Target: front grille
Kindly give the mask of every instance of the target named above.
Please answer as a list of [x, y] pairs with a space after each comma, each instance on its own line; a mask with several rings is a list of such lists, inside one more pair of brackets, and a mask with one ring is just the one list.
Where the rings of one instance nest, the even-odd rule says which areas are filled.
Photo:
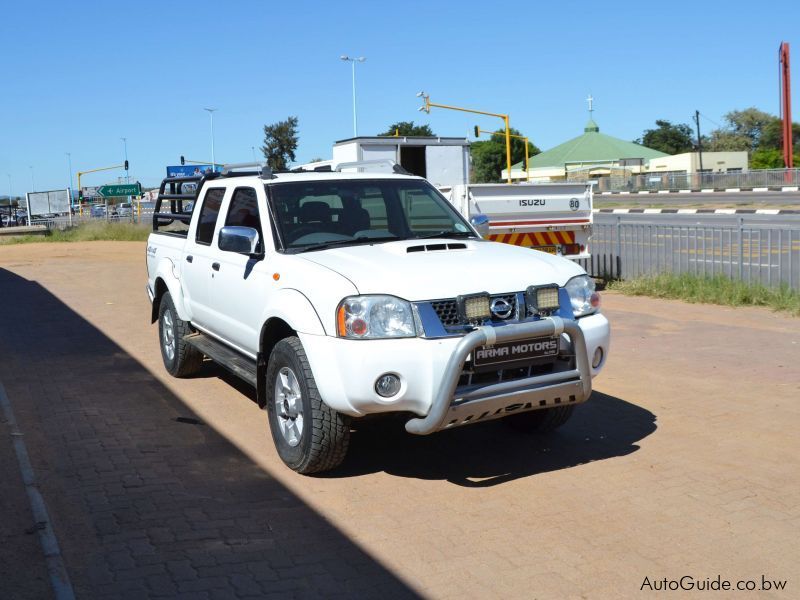
[[456, 300], [442, 300], [440, 301], [435, 301], [431, 303], [441, 322], [445, 327], [457, 325], [461, 323], [461, 322], [458, 312]]

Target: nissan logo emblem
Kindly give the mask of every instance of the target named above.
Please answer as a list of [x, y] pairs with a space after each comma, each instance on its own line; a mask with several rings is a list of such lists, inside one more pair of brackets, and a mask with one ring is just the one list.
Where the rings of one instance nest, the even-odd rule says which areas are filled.
[[496, 298], [491, 301], [490, 310], [493, 315], [501, 319], [508, 319], [513, 313], [513, 305], [503, 298]]

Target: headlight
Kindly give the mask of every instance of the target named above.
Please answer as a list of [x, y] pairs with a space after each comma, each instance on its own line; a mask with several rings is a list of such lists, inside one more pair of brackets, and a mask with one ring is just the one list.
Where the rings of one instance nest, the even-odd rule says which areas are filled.
[[587, 275], [582, 275], [571, 278], [567, 283], [565, 288], [569, 296], [573, 312], [575, 317], [581, 317], [596, 312], [600, 304], [600, 296], [595, 290], [595, 285], [593, 280]]
[[340, 304], [337, 310], [337, 336], [356, 339], [375, 339], [405, 337], [416, 337], [416, 331], [412, 309], [410, 303], [397, 297], [380, 295], [346, 297]]

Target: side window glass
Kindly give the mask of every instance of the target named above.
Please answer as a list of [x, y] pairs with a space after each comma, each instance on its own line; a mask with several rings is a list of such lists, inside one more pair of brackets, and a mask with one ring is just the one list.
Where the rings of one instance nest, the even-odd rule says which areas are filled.
[[225, 222], [225, 226], [241, 226], [255, 229], [259, 235], [259, 243], [256, 250], [260, 252], [263, 247], [263, 236], [258, 207], [257, 197], [255, 189], [251, 188], [237, 188], [234, 193], [229, 206]]
[[225, 192], [225, 188], [213, 188], [207, 190], [198, 216], [198, 220], [196, 236], [196, 242], [200, 244], [210, 245], [212, 240], [217, 219]]

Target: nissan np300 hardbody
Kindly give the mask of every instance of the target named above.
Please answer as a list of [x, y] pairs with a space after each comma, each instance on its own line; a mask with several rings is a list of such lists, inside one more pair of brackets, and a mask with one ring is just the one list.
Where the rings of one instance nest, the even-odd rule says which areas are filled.
[[501, 417], [519, 430], [549, 432], [566, 421], [576, 405], [589, 399], [592, 379], [604, 365], [609, 351], [609, 328], [592, 281], [577, 263], [545, 253], [482, 239], [479, 231], [486, 221], [478, 216], [469, 223], [426, 179], [390, 172], [313, 172], [271, 173], [268, 169], [247, 171], [230, 168], [199, 178], [171, 178], [163, 181], [147, 246], [148, 290], [165, 368], [175, 377], [197, 372], [208, 357], [255, 386], [260, 407], [265, 408], [277, 452], [289, 467], [303, 474], [335, 468], [347, 453], [351, 419], [379, 413], [406, 414], [406, 431], [421, 435]]

